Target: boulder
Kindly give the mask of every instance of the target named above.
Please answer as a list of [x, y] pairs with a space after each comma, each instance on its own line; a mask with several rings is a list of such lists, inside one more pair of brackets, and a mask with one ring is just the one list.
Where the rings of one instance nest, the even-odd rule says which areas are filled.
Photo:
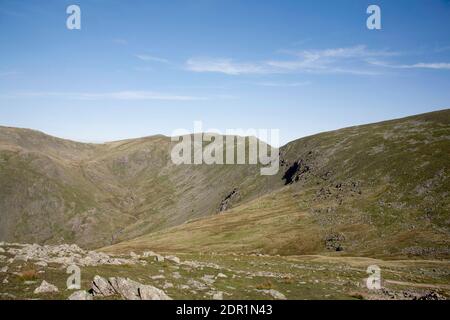
[[267, 293], [273, 297], [274, 299], [281, 300], [286, 300], [286, 299], [285, 295], [276, 290], [272, 289], [270, 290], [265, 290], [266, 292]]
[[153, 286], [147, 285], [143, 285], [137, 282], [130, 279], [120, 278], [110, 278], [109, 281], [112, 286], [116, 292], [120, 294], [124, 299], [129, 300], [171, 300], [171, 298], [164, 293], [165, 292]]
[[93, 300], [93, 296], [86, 291], [77, 291], [70, 295], [68, 299], [69, 300]]
[[34, 294], [49, 293], [54, 293], [59, 291], [57, 287], [43, 280], [43, 281], [39, 287], [35, 289]]
[[107, 280], [97, 275], [93, 278], [92, 285], [92, 291], [94, 295], [108, 297], [113, 295], [116, 294], [115, 290]]
[[176, 264], [180, 264], [181, 262], [181, 261], [178, 257], [174, 256], [166, 256], [165, 259], [172, 262]]

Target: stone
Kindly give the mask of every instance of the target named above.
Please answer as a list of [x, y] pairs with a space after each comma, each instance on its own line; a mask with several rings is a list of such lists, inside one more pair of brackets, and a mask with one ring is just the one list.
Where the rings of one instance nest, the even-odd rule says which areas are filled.
[[145, 258], [158, 256], [159, 255], [152, 251], [146, 251], [145, 253], [144, 251], [142, 256]]
[[174, 263], [179, 264], [181, 263], [181, 261], [178, 257], [174, 256], [166, 256], [165, 259]]
[[54, 293], [59, 291], [57, 287], [43, 280], [43, 281], [39, 287], [35, 289], [34, 294], [49, 293]]
[[44, 261], [40, 261], [33, 263], [37, 266], [46, 267], [49, 265]]
[[8, 266], [6, 266], [0, 269], [0, 273], [4, 273], [8, 272], [8, 268], [9, 270]]
[[105, 279], [97, 275], [93, 279], [91, 288], [94, 295], [97, 295], [107, 297], [114, 295], [116, 293], [114, 289], [109, 282]]
[[224, 273], [220, 273], [218, 274], [217, 274], [216, 278], [228, 278], [227, 275], [223, 274]]
[[213, 300], [223, 300], [223, 292], [217, 292], [213, 294]]
[[163, 287], [163, 289], [167, 289], [175, 287], [174, 286], [172, 283], [168, 282], [166, 282]]
[[129, 300], [171, 300], [171, 298], [164, 293], [164, 291], [152, 286], [148, 285], [144, 285], [130, 279], [120, 278], [110, 278], [109, 281], [112, 286], [116, 292], [120, 294], [124, 299]]
[[86, 291], [76, 291], [76, 292], [69, 296], [68, 300], [79, 300], [77, 301], [84, 300], [93, 300], [93, 296]]
[[155, 258], [156, 261], [159, 262], [164, 262], [165, 260], [165, 258], [164, 257], [160, 255], [156, 255]]
[[214, 284], [215, 280], [214, 281], [214, 276], [212, 275], [205, 275], [200, 279], [204, 282], [210, 285]]
[[140, 292], [141, 300], [172, 300], [165, 292], [155, 287], [147, 285], [144, 285], [139, 288]]
[[273, 289], [269, 289], [271, 290], [264, 290], [265, 292], [266, 293], [270, 295], [275, 299], [280, 300], [286, 300], [286, 299], [285, 295], [284, 295], [278, 291]]

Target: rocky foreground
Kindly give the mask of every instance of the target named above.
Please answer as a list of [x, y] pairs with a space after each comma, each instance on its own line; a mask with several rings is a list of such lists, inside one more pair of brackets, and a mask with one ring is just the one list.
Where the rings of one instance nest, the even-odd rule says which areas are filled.
[[[177, 256], [149, 251], [124, 255], [113, 255], [95, 251], [86, 251], [75, 245], [42, 246], [34, 244], [0, 243], [0, 299], [59, 299], [82, 300], [105, 299], [146, 300], [191, 299], [275, 299], [279, 300], [290, 299], [447, 299], [450, 295], [450, 261], [387, 261], [363, 258], [324, 257], [318, 256], [283, 257], [257, 254], [249, 255], [227, 254], [181, 254]], [[367, 265], [379, 265], [382, 271], [383, 287], [379, 290], [370, 290], [365, 286]], [[68, 279], [73, 271], [73, 265], [80, 269], [81, 282], [79, 287], [68, 288]]]

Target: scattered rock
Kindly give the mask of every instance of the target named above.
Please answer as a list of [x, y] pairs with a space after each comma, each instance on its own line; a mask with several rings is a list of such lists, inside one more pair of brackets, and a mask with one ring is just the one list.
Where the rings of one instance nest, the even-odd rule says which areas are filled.
[[269, 295], [273, 298], [277, 300], [286, 300], [286, 299], [285, 295], [284, 295], [278, 291], [273, 289], [269, 289], [271, 290], [257, 290], [259, 291]]
[[181, 261], [178, 257], [174, 256], [166, 256], [165, 259], [174, 263], [179, 264], [181, 263]]
[[344, 249], [342, 245], [342, 242], [345, 241], [345, 236], [342, 234], [338, 233], [334, 233], [326, 236], [324, 240], [325, 240], [325, 245], [328, 250], [337, 251], [343, 251]]
[[59, 291], [57, 287], [43, 280], [43, 281], [39, 287], [35, 289], [34, 294], [49, 293], [54, 293]]
[[228, 276], [222, 273], [220, 273], [215, 277], [218, 278], [228, 278]]
[[6, 266], [0, 269], [0, 273], [4, 273], [8, 272], [8, 268], [9, 270], [8, 266]]
[[151, 257], [155, 257], [159, 255], [152, 251], [147, 251], [145, 252], [144, 252], [142, 256], [145, 258]]
[[70, 295], [68, 299], [69, 300], [93, 300], [93, 296], [86, 291], [77, 291]]
[[46, 267], [49, 265], [44, 261], [40, 261], [33, 263], [37, 266]]
[[223, 292], [216, 292], [215, 294], [214, 292], [213, 299], [214, 300], [223, 300]]
[[168, 282], [166, 282], [163, 287], [163, 289], [167, 289], [175, 287], [174, 286], [172, 283]]
[[424, 295], [416, 299], [418, 300], [446, 300], [446, 298], [439, 294], [439, 293], [435, 291], [432, 291], [428, 292]]
[[210, 285], [214, 284], [215, 280], [213, 275], [204, 275], [201, 279], [201, 280]]

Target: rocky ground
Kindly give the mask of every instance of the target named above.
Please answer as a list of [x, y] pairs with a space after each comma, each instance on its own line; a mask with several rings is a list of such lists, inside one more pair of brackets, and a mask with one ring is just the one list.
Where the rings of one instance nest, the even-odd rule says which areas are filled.
[[[178, 299], [368, 299], [448, 299], [450, 295], [450, 262], [445, 260], [419, 260], [385, 261], [366, 258], [311, 256], [282, 256], [226, 254], [160, 254], [149, 251], [116, 256], [94, 251], [86, 251], [75, 245], [47, 246], [5, 243], [0, 243], [0, 299], [65, 299], [80, 300], [103, 299], [151, 300]], [[382, 290], [368, 290], [365, 285], [367, 276], [366, 270], [369, 265], [377, 265], [381, 268], [382, 280]], [[81, 288], [72, 290], [67, 289], [68, 267], [74, 265], [81, 268]]]

